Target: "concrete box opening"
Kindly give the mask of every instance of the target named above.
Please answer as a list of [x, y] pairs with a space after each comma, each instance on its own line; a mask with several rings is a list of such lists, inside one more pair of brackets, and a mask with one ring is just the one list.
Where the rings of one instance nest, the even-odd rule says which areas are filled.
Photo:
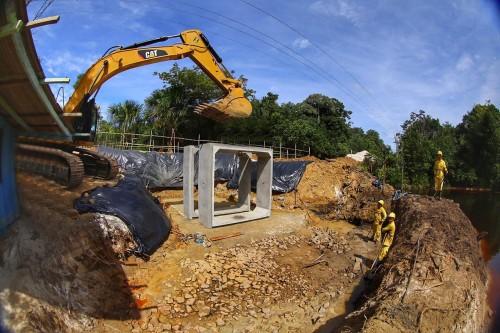
[[[183, 178], [184, 200], [184, 215], [189, 219], [199, 217], [202, 224], [209, 228], [259, 219], [269, 217], [271, 213], [272, 197], [272, 149], [258, 147], [240, 146], [212, 143], [207, 143], [198, 148], [191, 146], [185, 147], [184, 152]], [[237, 154], [239, 173], [237, 203], [216, 204], [214, 199], [215, 171], [215, 162], [217, 154], [224, 153]], [[251, 186], [252, 170], [251, 163], [253, 159], [257, 163], [256, 178], [256, 200], [255, 205], [251, 205]], [[198, 167], [198, 209], [195, 209], [194, 191], [195, 167], [195, 154], [199, 150]]]

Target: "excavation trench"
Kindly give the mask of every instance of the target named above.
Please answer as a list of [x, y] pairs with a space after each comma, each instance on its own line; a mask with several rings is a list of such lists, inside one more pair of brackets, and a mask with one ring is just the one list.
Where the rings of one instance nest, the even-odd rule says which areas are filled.
[[[322, 161], [313, 159], [295, 192], [273, 195], [273, 213], [270, 219], [211, 229], [202, 228], [197, 222], [184, 219], [181, 214], [182, 191], [170, 189], [154, 193], [172, 223], [172, 231], [168, 240], [145, 262], [134, 257], [118, 260], [115, 245], [93, 225], [94, 215], [78, 215], [72, 208], [73, 201], [83, 192], [105, 183], [87, 178], [79, 189], [63, 192], [58, 185], [36, 177], [20, 174], [18, 178], [23, 206], [23, 216], [0, 241], [2, 253], [0, 264], [0, 299], [1, 323], [13, 331], [69, 332], [78, 331], [107, 332], [235, 332], [246, 331], [324, 332], [435, 331], [436, 327], [446, 331], [480, 331], [488, 324], [486, 297], [486, 270], [478, 249], [475, 230], [456, 204], [447, 200], [433, 201], [426, 197], [407, 196], [392, 203], [398, 217], [398, 231], [392, 250], [372, 281], [365, 281], [363, 277], [377, 254], [377, 246], [369, 240], [371, 218], [376, 200], [384, 199], [389, 210], [393, 189], [388, 185], [382, 188], [373, 185], [374, 178], [349, 159]], [[234, 192], [219, 184], [215, 190], [218, 203], [234, 199]], [[209, 239], [234, 234], [240, 235], [202, 244], [195, 241], [197, 232]]]

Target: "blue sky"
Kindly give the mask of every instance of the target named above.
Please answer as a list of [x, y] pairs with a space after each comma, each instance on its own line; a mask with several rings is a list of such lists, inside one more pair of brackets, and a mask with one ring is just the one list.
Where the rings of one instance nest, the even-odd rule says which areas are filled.
[[[500, 106], [500, 5], [494, 0], [443, 0], [435, 1], [287, 0], [186, 0], [182, 1], [166, 0], [55, 0], [43, 15], [61, 15], [59, 24], [39, 28], [34, 31], [34, 39], [47, 77], [68, 76], [73, 80], [99, 57], [110, 46], [128, 44], [193, 28], [204, 31], [228, 68], [247, 77], [252, 88], [261, 96], [271, 91], [280, 95], [279, 102], [299, 102], [312, 93], [321, 93], [340, 99], [352, 113], [352, 125], [379, 131], [386, 144], [392, 144], [394, 135], [412, 111], [425, 110], [434, 117], [456, 124], [473, 105], [488, 100]], [[103, 108], [126, 99], [133, 99], [141, 102], [155, 89], [161, 87], [161, 83], [152, 73], [156, 71], [166, 71], [172, 66], [171, 62], [144, 67], [120, 74], [106, 83], [101, 90], [97, 99]], [[35, 1], [28, 7], [30, 15], [34, 15], [42, 1]], [[193, 66], [189, 59], [179, 62], [185, 66]], [[249, 3], [274, 16], [268, 15], [244, 2]], [[72, 90], [68, 84], [65, 89], [68, 96]]]

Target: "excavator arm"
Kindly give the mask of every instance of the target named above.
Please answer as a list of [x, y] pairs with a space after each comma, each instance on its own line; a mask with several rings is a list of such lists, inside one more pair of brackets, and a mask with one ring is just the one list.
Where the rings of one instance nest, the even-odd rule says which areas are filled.
[[[98, 91], [103, 84], [112, 77], [124, 71], [134, 68], [164, 61], [183, 59], [187, 56], [193, 61], [226, 93], [222, 98], [211, 103], [205, 103], [195, 107], [195, 111], [203, 116], [219, 121], [229, 118], [237, 118], [248, 117], [252, 111], [252, 105], [245, 96], [241, 81], [233, 78], [223, 65], [221, 59], [213, 49], [204, 35], [199, 30], [187, 30], [178, 35], [159, 38], [154, 40], [136, 44], [126, 47], [121, 47], [104, 56], [94, 63], [81, 78], [75, 90], [63, 110], [65, 114], [82, 113], [83, 119], [80, 123], [84, 123], [82, 131], [88, 131], [92, 126], [91, 122], [95, 121], [95, 116], [91, 119], [88, 115], [89, 111], [86, 105], [92, 100], [91, 96]], [[165, 46], [151, 47], [143, 47], [151, 44], [170, 39], [180, 37], [182, 43]]]

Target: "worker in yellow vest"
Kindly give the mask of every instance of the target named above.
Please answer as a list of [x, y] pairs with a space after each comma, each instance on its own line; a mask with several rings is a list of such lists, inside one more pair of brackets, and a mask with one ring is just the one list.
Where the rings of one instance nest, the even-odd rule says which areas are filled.
[[385, 220], [387, 216], [387, 214], [384, 207], [384, 201], [380, 199], [377, 203], [377, 208], [375, 212], [373, 224], [373, 233], [372, 240], [376, 242], [380, 241], [381, 237], [381, 231], [382, 225]]
[[386, 256], [393, 242], [396, 229], [395, 222], [395, 218], [396, 216], [394, 212], [391, 212], [388, 217], [388, 225], [383, 228], [382, 229], [382, 233], [385, 233], [381, 250], [377, 258], [378, 262], [382, 261]]
[[436, 159], [434, 165], [434, 187], [435, 191], [433, 196], [436, 197], [437, 195], [439, 200], [440, 200], [443, 187], [444, 179], [445, 176], [448, 172], [447, 168], [446, 163], [443, 158], [443, 154], [442, 151], [438, 151], [436, 155]]

